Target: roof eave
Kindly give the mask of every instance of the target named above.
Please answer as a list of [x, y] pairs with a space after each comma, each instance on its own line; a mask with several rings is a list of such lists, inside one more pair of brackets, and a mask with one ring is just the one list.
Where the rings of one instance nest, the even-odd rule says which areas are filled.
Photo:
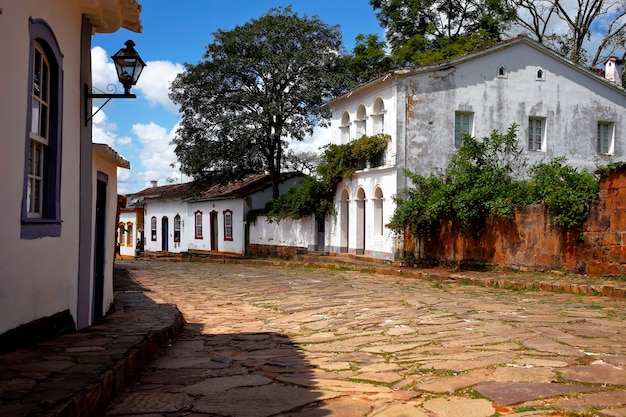
[[92, 26], [92, 33], [112, 33], [117, 31], [122, 28], [138, 33], [142, 33], [142, 28], [140, 16], [142, 7], [137, 0], [80, 0], [83, 12], [90, 22]]
[[93, 143], [92, 146], [93, 151], [105, 160], [110, 162], [121, 168], [130, 169], [130, 162], [121, 156], [114, 150], [109, 146], [105, 144]]

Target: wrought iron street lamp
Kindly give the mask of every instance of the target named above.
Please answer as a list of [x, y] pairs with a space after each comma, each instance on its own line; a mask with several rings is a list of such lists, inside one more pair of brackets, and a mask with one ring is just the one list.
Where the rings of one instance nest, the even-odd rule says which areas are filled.
[[[143, 69], [146, 65], [134, 48], [135, 44], [132, 40], [125, 41], [125, 48], [122, 48], [111, 57], [114, 63], [119, 81], [124, 87], [124, 94], [115, 94], [117, 87], [111, 83], [107, 88], [108, 91], [113, 91], [113, 93], [96, 93], [97, 89], [85, 85], [85, 124], [106, 105], [112, 98], [136, 98], [136, 95], [130, 93], [130, 89], [136, 84]], [[89, 99], [107, 99], [93, 114], [89, 115]]]

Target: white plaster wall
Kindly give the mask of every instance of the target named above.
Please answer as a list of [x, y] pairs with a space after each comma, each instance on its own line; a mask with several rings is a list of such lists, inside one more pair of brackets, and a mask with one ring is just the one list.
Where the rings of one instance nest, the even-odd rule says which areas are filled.
[[[265, 188], [254, 193], [250, 195], [246, 198], [246, 210], [255, 209], [261, 209], [265, 207], [268, 202], [272, 200], [272, 190], [271, 185]], [[279, 184], [279, 192], [282, 196], [288, 189], [290, 187], [297, 183], [302, 177], [294, 177], [288, 179], [284, 181]]]
[[[217, 214], [217, 251], [229, 253], [242, 254], [245, 252], [245, 231], [244, 227], [245, 215], [245, 201], [241, 199], [227, 199], [214, 201], [192, 202], [189, 203], [189, 214], [188, 218], [190, 223], [188, 228], [189, 250], [215, 250], [211, 248], [211, 229], [210, 224], [211, 212], [215, 211]], [[194, 213], [199, 210], [203, 212], [203, 239], [195, 239], [194, 222]], [[226, 240], [224, 236], [224, 213], [227, 209], [232, 211], [232, 226], [233, 240]]]
[[317, 235], [315, 220], [312, 216], [296, 220], [292, 219], [284, 219], [279, 222], [269, 223], [266, 216], [258, 216], [255, 222], [250, 225], [250, 243], [255, 244], [280, 246], [310, 248], [315, 247]]
[[[329, 216], [326, 231], [330, 252], [339, 252], [341, 248], [345, 247], [345, 238], [341, 239], [346, 233], [346, 217], [343, 211], [345, 206], [341, 201], [344, 191], [348, 192], [349, 197], [348, 208], [349, 212], [347, 217], [348, 225], [348, 253], [357, 253], [380, 259], [394, 259], [396, 247], [396, 238], [392, 232], [383, 225], [388, 224], [396, 206], [393, 198], [396, 194], [397, 172], [395, 168], [377, 168], [358, 172], [352, 179], [346, 178], [338, 185], [335, 198], [337, 216]], [[374, 205], [374, 200], [376, 188], [380, 188], [383, 197], [382, 206], [382, 235], [375, 229], [376, 222], [374, 218], [376, 211]], [[357, 200], [359, 189], [363, 190], [365, 197], [365, 222], [360, 221], [358, 211], [360, 206]], [[363, 233], [365, 234], [363, 249]], [[362, 248], [362, 254], [357, 250]]]
[[[188, 206], [187, 202], [172, 200], [154, 200], [146, 199], [144, 202], [144, 208], [145, 249], [147, 251], [162, 251], [162, 217], [168, 217], [168, 231], [167, 235], [168, 243], [168, 251], [176, 253], [187, 251], [187, 243], [184, 237], [188, 228], [193, 228], [193, 223], [189, 224], [187, 220]], [[178, 213], [181, 218], [181, 242], [174, 242], [174, 218]], [[157, 220], [157, 227], [156, 240], [152, 240], [151, 236], [151, 218], [154, 216]]]
[[[624, 96], [595, 79], [521, 42], [504, 50], [450, 67], [444, 70], [409, 76], [404, 80], [408, 103], [407, 126], [407, 151], [406, 167], [422, 175], [429, 175], [435, 168], [444, 168], [456, 150], [454, 146], [454, 111], [473, 112], [473, 136], [480, 138], [490, 135], [494, 129], [504, 133], [513, 122], [518, 125], [518, 139], [520, 148], [527, 149], [528, 120], [529, 116], [546, 117], [546, 152], [526, 151], [530, 165], [564, 155], [572, 166], [595, 169], [597, 163], [604, 164], [623, 157]], [[610, 157], [596, 155], [596, 129], [598, 120], [614, 122], [616, 143], [614, 155]], [[503, 65], [506, 69], [506, 77], [498, 77], [498, 69]], [[540, 68], [544, 74], [544, 80], [537, 80], [537, 72]]]
[[[352, 180], [346, 178], [337, 189], [335, 202], [338, 214], [326, 224], [330, 251], [345, 251], [348, 239], [348, 253], [359, 253], [364, 226], [357, 224], [357, 193], [360, 186], [365, 193], [365, 211], [368, 219], [373, 207], [370, 201], [376, 182], [382, 184], [385, 198], [384, 211], [387, 222], [396, 207], [391, 197], [407, 186], [404, 168], [425, 176], [445, 167], [456, 150], [454, 143], [454, 111], [473, 112], [473, 135], [481, 139], [496, 130], [504, 133], [515, 122], [518, 126], [518, 141], [521, 149], [527, 149], [528, 121], [530, 116], [545, 118], [545, 150], [523, 152], [530, 165], [562, 156], [573, 166], [591, 169], [624, 158], [624, 131], [626, 99], [623, 93], [593, 76], [524, 43], [519, 43], [478, 58], [455, 63], [446, 68], [400, 72], [375, 81], [333, 101], [332, 137], [334, 143], [346, 142], [341, 130], [344, 111], [350, 115], [350, 141], [357, 137], [354, 124], [359, 106], [363, 104], [368, 115], [372, 113], [376, 97], [382, 97], [387, 111], [385, 117], [385, 132], [392, 136], [385, 169], [378, 171], [359, 171]], [[371, 233], [371, 222], [366, 218], [364, 254], [382, 258], [392, 257], [396, 247], [396, 237], [387, 230], [381, 236]], [[596, 155], [596, 130], [598, 121], [614, 122], [614, 150], [612, 155]], [[349, 191], [348, 214], [341, 202], [343, 190]], [[507, 75], [499, 78], [498, 71], [504, 65]], [[543, 70], [543, 80], [536, 79], [538, 69]], [[366, 133], [371, 135], [371, 124], [368, 120]], [[345, 221], [350, 222], [346, 235]]]
[[[93, 168], [93, 183], [96, 184], [98, 171], [108, 175], [106, 201], [107, 199], [107, 210], [105, 216], [106, 227], [105, 228], [105, 241], [104, 284], [103, 298], [104, 314], [108, 311], [113, 303], [114, 299], [113, 286], [113, 266], [115, 255], [115, 245], [117, 222], [117, 165], [103, 159], [94, 153]], [[94, 184], [93, 193], [93, 207], [96, 207], [96, 192], [97, 188]], [[95, 209], [92, 218], [92, 229], [95, 229]], [[89, 293], [93, 294], [93, 287]], [[90, 300], [94, 297], [91, 295]]]
[[[0, 57], [10, 57], [11, 65], [4, 65], [0, 79], [0, 93], [3, 103], [0, 113], [0, 136], [3, 140], [0, 155], [0, 206], [2, 213], [0, 220], [0, 232], [4, 238], [0, 253], [2, 268], [0, 275], [0, 334], [19, 325], [69, 309], [72, 316], [76, 319], [78, 262], [79, 158], [80, 112], [83, 107], [81, 102], [80, 69], [81, 13], [75, 2], [63, 2], [62, 6], [56, 1], [21, 0], [1, 3], [0, 23]], [[63, 54], [64, 104], [62, 142], [61, 201], [62, 230], [60, 237], [29, 240], [20, 239], [20, 223], [25, 157], [26, 123], [28, 90], [29, 36], [29, 17], [46, 20], [54, 32]]]
[[349, 114], [350, 121], [349, 130], [349, 141], [354, 140], [361, 136], [357, 133], [355, 122], [358, 110], [361, 105], [365, 106], [367, 117], [366, 130], [365, 135], [374, 135], [374, 125], [372, 117], [374, 110], [374, 104], [378, 98], [382, 99], [384, 106], [384, 133], [391, 135], [391, 141], [389, 142], [386, 154], [386, 165], [394, 165], [396, 162], [396, 156], [399, 144], [397, 119], [398, 111], [396, 100], [396, 90], [397, 88], [394, 77], [390, 77], [384, 81], [367, 88], [357, 90], [351, 94], [334, 100], [332, 104], [333, 114], [331, 122], [332, 143], [336, 144], [347, 143], [342, 137], [341, 129], [342, 125], [342, 119], [345, 112]]

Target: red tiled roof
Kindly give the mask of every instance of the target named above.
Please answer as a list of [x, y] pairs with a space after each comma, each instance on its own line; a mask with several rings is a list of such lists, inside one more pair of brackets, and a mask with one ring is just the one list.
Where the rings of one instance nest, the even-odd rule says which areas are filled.
[[[196, 201], [231, 198], [240, 198], [262, 190], [271, 186], [271, 180], [270, 176], [266, 174], [251, 176], [239, 181], [232, 182], [226, 185], [222, 185], [216, 184], [203, 191], [198, 195], [194, 195], [188, 199]], [[299, 173], [283, 173], [281, 176], [281, 182], [296, 176], [303, 176]]]
[[[187, 183], [150, 187], [128, 196], [130, 198], [167, 200], [168, 199], [199, 201], [206, 200], [230, 198], [240, 198], [264, 189], [271, 186], [271, 180], [267, 173], [248, 177], [240, 181], [234, 181], [225, 185], [214, 184], [205, 189], [200, 189], [198, 183], [193, 182]], [[281, 175], [281, 182], [303, 174], [297, 173], [285, 173]]]

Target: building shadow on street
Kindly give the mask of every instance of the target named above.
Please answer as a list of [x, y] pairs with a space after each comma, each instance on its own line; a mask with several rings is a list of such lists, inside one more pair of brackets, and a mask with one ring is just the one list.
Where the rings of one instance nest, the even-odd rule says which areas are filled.
[[[319, 417], [330, 415], [330, 411], [324, 411], [324, 400], [336, 398], [340, 394], [324, 392], [316, 387], [314, 368], [307, 360], [297, 344], [286, 335], [270, 332], [250, 332], [219, 334], [212, 333], [203, 323], [186, 322], [181, 334], [145, 368], [138, 382], [130, 392], [116, 399], [107, 410], [106, 416], [133, 415], [139, 413], [153, 413], [158, 414], [182, 412], [202, 413], [207, 415], [240, 417], [295, 416]], [[127, 292], [150, 292], [133, 278], [133, 264], [120, 263], [115, 268], [116, 291], [121, 295]], [[154, 308], [161, 308], [154, 301]]]

